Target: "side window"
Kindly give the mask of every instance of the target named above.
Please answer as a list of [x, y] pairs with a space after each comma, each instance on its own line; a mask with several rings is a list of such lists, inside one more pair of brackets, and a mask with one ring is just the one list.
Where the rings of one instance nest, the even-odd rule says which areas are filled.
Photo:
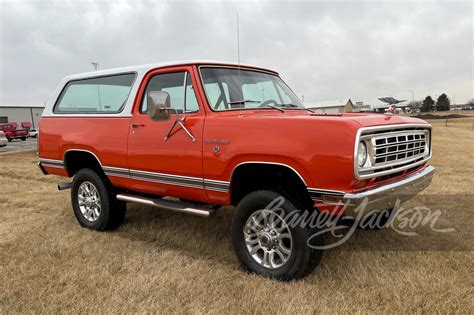
[[155, 91], [160, 91], [167, 92], [170, 96], [170, 105], [180, 113], [188, 113], [197, 112], [199, 108], [192, 83], [189, 73], [184, 71], [182, 72], [159, 74], [152, 77], [149, 81], [142, 99], [140, 110], [141, 113], [147, 113], [148, 108], [146, 95], [150, 92]]
[[118, 75], [72, 81], [67, 84], [60, 96], [54, 109], [55, 113], [96, 113], [100, 114], [113, 113], [117, 113], [122, 110], [127, 100], [135, 78], [135, 74]]

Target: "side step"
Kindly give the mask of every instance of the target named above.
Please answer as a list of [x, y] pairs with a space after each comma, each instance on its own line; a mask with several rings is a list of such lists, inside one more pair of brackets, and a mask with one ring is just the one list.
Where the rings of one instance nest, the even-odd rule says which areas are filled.
[[121, 193], [116, 196], [117, 200], [129, 202], [133, 202], [143, 204], [155, 206], [164, 209], [172, 211], [191, 214], [200, 216], [207, 217], [211, 216], [215, 214], [215, 210], [206, 208], [196, 208], [193, 204], [184, 202], [177, 201], [173, 201], [161, 199], [154, 199], [125, 193]]

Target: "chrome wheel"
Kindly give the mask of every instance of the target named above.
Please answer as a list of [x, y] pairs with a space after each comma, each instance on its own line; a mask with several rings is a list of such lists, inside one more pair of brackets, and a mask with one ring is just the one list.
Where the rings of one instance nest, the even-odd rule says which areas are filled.
[[277, 213], [276, 211], [264, 210], [258, 210], [250, 215], [243, 229], [245, 244], [248, 251], [253, 260], [263, 267], [271, 269], [277, 269], [283, 267], [288, 261], [292, 252], [292, 237], [290, 229], [284, 220], [284, 212]]
[[80, 210], [82, 214], [85, 219], [91, 222], [95, 222], [99, 218], [101, 211], [101, 202], [99, 193], [97, 189], [91, 182], [86, 181], [81, 183], [78, 190], [78, 203]]

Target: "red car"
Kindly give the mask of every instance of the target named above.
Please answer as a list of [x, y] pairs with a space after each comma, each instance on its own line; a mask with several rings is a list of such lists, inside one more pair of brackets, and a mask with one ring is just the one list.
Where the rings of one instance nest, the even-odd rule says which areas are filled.
[[60, 184], [59, 189], [71, 188], [72, 207], [79, 223], [85, 227], [101, 231], [116, 228], [125, 220], [126, 202], [135, 202], [205, 217], [210, 216], [222, 205], [236, 206], [230, 233], [237, 258], [247, 270], [282, 280], [298, 279], [309, 273], [320, 261], [324, 239], [318, 232], [318, 228], [290, 222], [290, 215], [329, 214], [333, 217], [358, 219], [381, 214], [394, 207], [397, 200], [404, 201], [429, 185], [434, 171], [427, 163], [431, 156], [431, 126], [422, 120], [386, 114], [318, 114], [304, 108], [296, 96], [275, 71], [258, 67], [214, 62], [177, 62], [100, 71], [66, 77], [57, 88], [52, 102], [47, 104], [40, 122], [39, 148], [40, 168], [44, 174], [53, 174], [73, 178], [72, 183]]
[[0, 130], [4, 132], [9, 142], [10, 142], [14, 139], [20, 139], [23, 141], [27, 140], [28, 134], [28, 130], [22, 129], [17, 129], [18, 124], [16, 123], [0, 123]]

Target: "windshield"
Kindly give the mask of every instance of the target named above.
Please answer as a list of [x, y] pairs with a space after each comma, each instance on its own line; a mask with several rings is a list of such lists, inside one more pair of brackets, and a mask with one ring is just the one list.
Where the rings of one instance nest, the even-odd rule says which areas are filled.
[[269, 109], [277, 107], [279, 109], [304, 109], [300, 101], [282, 80], [276, 75], [252, 70], [231, 68], [204, 67], [200, 69], [203, 82], [208, 101], [213, 111], [221, 111], [239, 109]]

